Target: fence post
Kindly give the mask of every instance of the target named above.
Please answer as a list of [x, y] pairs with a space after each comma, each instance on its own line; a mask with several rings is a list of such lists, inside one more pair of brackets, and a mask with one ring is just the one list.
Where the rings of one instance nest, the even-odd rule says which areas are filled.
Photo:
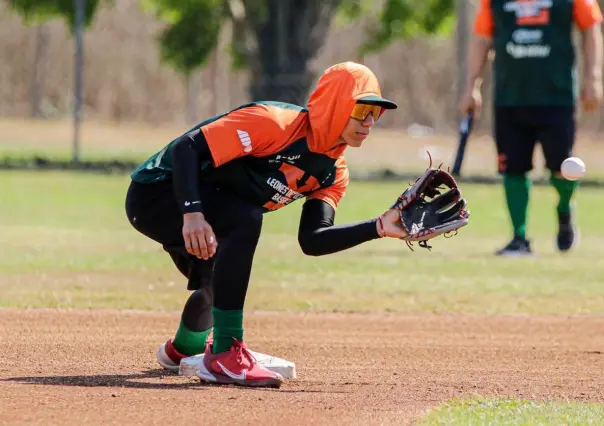
[[75, 27], [74, 31], [75, 43], [74, 78], [74, 90], [75, 94], [73, 114], [73, 123], [74, 127], [73, 142], [73, 162], [78, 163], [80, 159], [80, 132], [81, 122], [83, 66], [83, 32], [86, 0], [74, 0], [75, 14]]

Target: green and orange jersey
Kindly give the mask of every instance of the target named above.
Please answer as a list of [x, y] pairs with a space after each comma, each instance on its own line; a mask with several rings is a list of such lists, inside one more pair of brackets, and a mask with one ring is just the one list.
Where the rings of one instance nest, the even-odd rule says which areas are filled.
[[[219, 188], [235, 193], [267, 211], [276, 210], [300, 198], [315, 198], [327, 202], [335, 209], [344, 195], [349, 182], [349, 174], [344, 155], [346, 145], [337, 142], [358, 99], [365, 96], [381, 96], [380, 87], [374, 75], [358, 64], [344, 63], [330, 68], [324, 73], [310, 98], [306, 108], [290, 104], [275, 102], [256, 102], [244, 105], [226, 114], [212, 118], [193, 127], [202, 131], [211, 153], [212, 160], [202, 164], [200, 178]], [[172, 170], [171, 149], [172, 142], [145, 162], [132, 173], [132, 180], [143, 183], [169, 179]]]
[[501, 106], [570, 105], [575, 103], [577, 96], [575, 61], [575, 52], [572, 39], [573, 26], [582, 31], [602, 22], [602, 15], [596, 0], [481, 0], [474, 22], [474, 32], [478, 35], [492, 39], [495, 52], [494, 72], [495, 104]]
[[343, 154], [343, 145], [322, 152], [313, 151], [313, 137], [308, 118], [308, 110], [290, 104], [263, 102], [252, 104], [232, 112], [226, 116], [201, 128], [210, 149], [213, 160], [212, 167], [205, 170], [201, 177], [217, 186], [249, 198], [256, 204], [260, 204], [268, 210], [276, 210], [298, 199], [306, 197], [322, 199], [336, 208], [348, 185], [348, 171]]

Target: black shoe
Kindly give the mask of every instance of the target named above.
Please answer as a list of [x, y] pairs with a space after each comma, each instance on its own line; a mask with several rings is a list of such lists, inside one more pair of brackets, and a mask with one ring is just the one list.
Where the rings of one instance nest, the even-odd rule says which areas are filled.
[[557, 246], [560, 251], [565, 252], [577, 245], [579, 239], [578, 236], [578, 230], [573, 222], [572, 213], [564, 213], [558, 212], [558, 220], [559, 228], [557, 238]]
[[530, 243], [527, 239], [520, 237], [516, 236], [508, 245], [501, 249], [496, 252], [497, 255], [515, 257], [532, 256], [532, 251], [530, 247]]

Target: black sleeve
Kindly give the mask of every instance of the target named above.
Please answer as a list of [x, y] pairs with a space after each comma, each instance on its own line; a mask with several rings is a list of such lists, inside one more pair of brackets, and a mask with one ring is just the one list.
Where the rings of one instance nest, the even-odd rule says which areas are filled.
[[198, 188], [199, 182], [199, 176], [202, 164], [208, 162], [212, 163], [212, 156], [206, 140], [201, 131], [197, 129], [186, 134], [180, 137], [175, 143], [172, 150], [173, 176], [173, 184], [175, 196], [180, 208], [183, 213], [202, 212], [203, 208], [200, 197]]
[[333, 253], [351, 248], [364, 242], [379, 238], [376, 226], [377, 219], [372, 219], [349, 224], [334, 226], [335, 210], [327, 202], [316, 199], [310, 199], [304, 203], [299, 227], [298, 238], [301, 249], [306, 255], [319, 256]]

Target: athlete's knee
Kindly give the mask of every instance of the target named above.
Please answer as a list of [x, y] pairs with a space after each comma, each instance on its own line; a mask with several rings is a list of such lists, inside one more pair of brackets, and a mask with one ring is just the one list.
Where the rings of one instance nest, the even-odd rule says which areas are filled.
[[254, 206], [250, 206], [238, 210], [234, 217], [234, 221], [233, 225], [238, 233], [244, 233], [250, 235], [257, 235], [259, 236], [262, 228], [263, 218], [262, 211]]
[[135, 189], [134, 184], [135, 183], [131, 182], [128, 188], [125, 199], [124, 205], [127, 218], [131, 225], [136, 228], [136, 214], [140, 209], [137, 197], [135, 195]]
[[522, 175], [527, 173], [531, 171], [533, 167], [532, 161], [533, 160], [519, 157], [512, 157], [506, 156], [504, 159], [500, 158], [498, 164], [498, 170], [500, 174]]
[[572, 156], [570, 155], [561, 155], [553, 156], [553, 155], [548, 158], [546, 158], [546, 167], [551, 173], [552, 174], [556, 174], [560, 175], [561, 170], [561, 166], [563, 162], [566, 158]]

